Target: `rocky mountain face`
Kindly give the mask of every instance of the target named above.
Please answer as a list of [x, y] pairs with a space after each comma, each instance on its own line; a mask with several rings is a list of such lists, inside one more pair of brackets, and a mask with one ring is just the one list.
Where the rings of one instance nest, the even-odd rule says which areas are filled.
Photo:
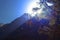
[[25, 17], [28, 17], [27, 14], [25, 14], [20, 17], [11, 22], [12, 23], [7, 24], [0, 28], [1, 32], [1, 34], [0, 35], [3, 35], [1, 36], [0, 37], [2, 37], [3, 39], [4, 35], [6, 36], [15, 30], [20, 26], [25, 23], [25, 22], [29, 19]]
[[[49, 25], [49, 26], [47, 20], [43, 19], [39, 21], [36, 20], [35, 17], [32, 18], [28, 14], [25, 14], [20, 17], [14, 20], [13, 22], [10, 23], [3, 26], [3, 27], [0, 28], [0, 38], [1, 40], [57, 40], [60, 37], [56, 35], [57, 34], [56, 31], [57, 30], [57, 25], [52, 25], [52, 26]], [[43, 22], [42, 20], [44, 20]], [[30, 18], [31, 18], [31, 19]], [[59, 33], [58, 33], [59, 34]], [[57, 37], [56, 36], [57, 36]]]

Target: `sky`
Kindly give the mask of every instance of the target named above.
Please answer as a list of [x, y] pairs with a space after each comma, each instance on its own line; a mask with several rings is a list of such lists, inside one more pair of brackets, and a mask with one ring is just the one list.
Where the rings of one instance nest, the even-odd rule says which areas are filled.
[[4, 23], [4, 24], [12, 22], [12, 21], [21, 16], [25, 13], [26, 7], [28, 6], [28, 2], [29, 3], [33, 0], [0, 0], [0, 23]]

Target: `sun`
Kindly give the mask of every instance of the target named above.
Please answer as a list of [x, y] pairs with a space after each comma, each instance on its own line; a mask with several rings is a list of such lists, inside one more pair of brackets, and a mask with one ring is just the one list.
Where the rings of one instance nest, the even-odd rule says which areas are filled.
[[31, 16], [35, 16], [36, 12], [33, 12], [32, 9], [36, 7], [39, 7], [39, 5], [35, 3], [39, 1], [40, 0], [32, 0], [28, 5], [27, 10], [27, 14], [28, 12]]
[[[27, 13], [32, 17], [34, 17], [36, 14], [38, 17], [45, 18], [45, 15], [47, 15], [46, 13], [51, 12], [46, 10], [51, 10], [46, 6], [48, 5], [48, 6], [52, 6], [53, 4], [45, 1], [44, 3], [44, 1], [42, 2], [39, 0], [32, 0], [28, 5], [27, 9]], [[42, 15], [43, 13], [44, 15]], [[34, 10], [33, 11], [33, 9], [34, 9]], [[47, 4], [47, 5], [46, 5], [46, 4]]]

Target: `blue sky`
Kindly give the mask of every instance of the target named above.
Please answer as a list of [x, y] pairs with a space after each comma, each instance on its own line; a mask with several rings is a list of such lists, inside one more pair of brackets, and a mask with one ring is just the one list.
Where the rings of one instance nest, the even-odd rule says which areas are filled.
[[21, 17], [19, 16], [23, 15], [23, 13], [24, 13], [27, 6], [29, 2], [33, 1], [31, 0], [0, 0], [0, 23], [6, 23], [4, 24], [9, 23], [18, 17]]

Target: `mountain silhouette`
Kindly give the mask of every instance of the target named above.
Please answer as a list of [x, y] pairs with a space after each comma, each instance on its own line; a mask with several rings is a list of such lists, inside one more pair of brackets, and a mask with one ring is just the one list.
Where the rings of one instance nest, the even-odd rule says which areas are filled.
[[[45, 19], [43, 19], [39, 21], [36, 20], [36, 17], [31, 18], [30, 15], [28, 15], [26, 12], [24, 15], [21, 16], [21, 17], [19, 17], [13, 21], [11, 23], [7, 24], [0, 28], [0, 40], [48, 40], [49, 39], [49, 35], [52, 35], [51, 37], [53, 38], [50, 38], [51, 40], [54, 40], [54, 36], [53, 35], [55, 30], [55, 27], [52, 28], [52, 27], [49, 26], [48, 24], [49, 23], [48, 20]], [[49, 30], [54, 29], [52, 30], [51, 34], [49, 34], [50, 31]], [[48, 26], [48, 27], [45, 27], [45, 26]], [[44, 27], [45, 27], [45, 28]], [[47, 29], [46, 29], [47, 28]], [[50, 28], [51, 28], [51, 29]], [[41, 29], [41, 30], [40, 29]], [[40, 31], [39, 31], [40, 30]], [[54, 31], [53, 31], [54, 30]], [[53, 33], [53, 34], [52, 34]], [[48, 35], [49, 34], [49, 35]]]
[[[21, 39], [22, 40], [27, 39], [25, 40], [30, 40], [37, 39], [35, 40], [39, 39], [39, 36], [37, 31], [38, 31], [39, 26], [39, 22], [36, 22], [38, 21], [33, 19], [35, 19], [34, 16], [31, 20], [29, 17], [31, 17], [29, 15], [25, 13], [25, 14], [11, 22], [12, 23], [7, 24], [0, 28], [1, 31], [0, 36], [1, 39], [5, 39], [9, 40], [10, 39], [14, 39], [14, 40], [17, 39], [15, 40]], [[33, 22], [35, 23], [32, 23]], [[37, 23], [38, 23], [38, 24], [37, 25]], [[43, 34], [42, 33], [42, 35], [43, 35]], [[16, 37], [17, 38], [15, 38], [15, 37]], [[26, 38], [25, 39], [25, 37], [26, 37]]]

